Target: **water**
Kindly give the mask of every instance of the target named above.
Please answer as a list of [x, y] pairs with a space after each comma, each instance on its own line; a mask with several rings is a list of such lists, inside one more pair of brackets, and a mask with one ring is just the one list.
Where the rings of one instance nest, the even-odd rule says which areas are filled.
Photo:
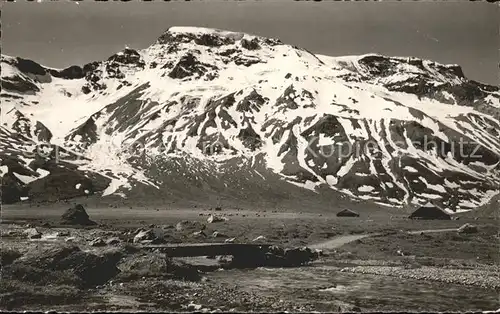
[[298, 304], [311, 304], [319, 311], [337, 311], [336, 300], [360, 306], [363, 310], [380, 311], [466, 311], [495, 310], [500, 307], [498, 291], [476, 287], [403, 279], [393, 277], [361, 274], [342, 273], [338, 267], [323, 265], [316, 266], [297, 268], [260, 268], [253, 270], [231, 270], [215, 272], [207, 275], [211, 280], [232, 286], [251, 292], [256, 292], [266, 295], [275, 295], [284, 300], [292, 301]]

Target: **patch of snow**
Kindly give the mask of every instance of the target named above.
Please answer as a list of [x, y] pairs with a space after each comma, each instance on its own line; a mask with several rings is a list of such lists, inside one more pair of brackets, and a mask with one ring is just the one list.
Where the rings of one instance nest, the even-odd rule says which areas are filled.
[[27, 184], [28, 184], [36, 180], [38, 178], [36, 177], [28, 176], [19, 174], [15, 172], [13, 172], [14, 176], [19, 179], [22, 183]]
[[414, 173], [418, 173], [418, 170], [410, 166], [406, 166], [402, 169], [409, 171], [408, 172]]
[[8, 166], [4, 165], [3, 165], [1, 166], [0, 167], [0, 177], [2, 177], [6, 174], [7, 174], [9, 170]]
[[363, 185], [365, 186], [360, 186], [358, 187], [358, 191], [363, 192], [370, 192], [374, 190], [375, 188], [371, 186]]

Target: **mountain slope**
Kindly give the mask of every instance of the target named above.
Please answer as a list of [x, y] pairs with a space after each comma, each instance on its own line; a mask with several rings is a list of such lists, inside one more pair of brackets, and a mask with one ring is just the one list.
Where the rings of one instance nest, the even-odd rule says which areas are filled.
[[426, 60], [372, 55], [345, 57], [331, 57], [315, 55], [303, 49], [284, 44], [277, 40], [240, 33], [201, 28], [175, 27], [165, 32], [148, 48], [138, 51], [127, 48], [104, 61], [60, 70], [43, 67], [32, 61], [2, 56], [2, 127], [37, 143], [50, 142], [81, 158], [67, 162], [76, 165], [76, 170], [98, 175], [110, 181], [102, 195], [117, 193], [130, 197], [139, 194], [161, 197], [206, 197], [212, 193], [257, 200], [261, 196], [268, 199], [296, 198], [289, 190], [304, 190], [307, 198], [340, 199], [340, 194], [393, 206], [431, 201], [438, 203], [452, 211], [474, 209], [498, 193], [500, 181], [500, 95], [499, 88], [468, 80], [458, 65], [444, 65]]

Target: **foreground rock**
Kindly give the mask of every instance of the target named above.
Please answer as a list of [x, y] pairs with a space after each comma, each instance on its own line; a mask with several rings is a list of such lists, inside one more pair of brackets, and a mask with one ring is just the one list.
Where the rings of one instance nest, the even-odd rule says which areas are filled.
[[15, 250], [8, 249], [4, 249], [3, 246], [0, 250], [0, 268], [8, 265], [12, 263], [17, 259], [23, 255], [19, 252]]
[[193, 281], [197, 281], [201, 279], [201, 276], [197, 269], [193, 266], [176, 261], [165, 256], [165, 254], [157, 253], [151, 253], [153, 254], [139, 255], [131, 255], [126, 257], [118, 266], [121, 271], [120, 276], [121, 279], [144, 277], [164, 278], [179, 279]]
[[31, 252], [16, 260], [10, 265], [3, 268], [2, 279], [13, 279], [28, 282], [39, 285], [60, 284], [68, 284], [83, 287], [90, 287], [99, 285], [106, 282], [118, 274], [119, 270], [116, 266], [122, 255], [118, 252], [109, 252], [101, 256], [82, 251], [76, 246], [65, 246], [63, 247], [55, 247], [43, 248], [41, 251]]
[[134, 243], [153, 244], [157, 244], [162, 243], [164, 242], [162, 238], [157, 235], [153, 230], [149, 229], [147, 230], [139, 230], [137, 234], [134, 237], [133, 241]]
[[90, 220], [89, 216], [82, 205], [78, 204], [73, 207], [68, 209], [62, 216], [62, 220], [61, 222], [62, 224], [71, 225], [81, 225], [85, 226], [96, 225], [95, 221]]

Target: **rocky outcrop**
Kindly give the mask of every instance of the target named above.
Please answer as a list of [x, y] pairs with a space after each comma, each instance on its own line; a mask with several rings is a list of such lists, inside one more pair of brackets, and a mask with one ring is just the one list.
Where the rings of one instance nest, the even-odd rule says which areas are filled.
[[[187, 77], [202, 77], [210, 71], [217, 70], [217, 67], [204, 63], [198, 61], [198, 60], [192, 53], [188, 53], [183, 56], [180, 59], [170, 72], [168, 75], [170, 78], [177, 79], [183, 79]], [[206, 77], [207, 80], [212, 80], [216, 77], [212, 74]]]
[[69, 208], [61, 217], [61, 222], [62, 224], [73, 225], [96, 225], [95, 221], [90, 220], [89, 216], [82, 205], [78, 204], [73, 207]]

